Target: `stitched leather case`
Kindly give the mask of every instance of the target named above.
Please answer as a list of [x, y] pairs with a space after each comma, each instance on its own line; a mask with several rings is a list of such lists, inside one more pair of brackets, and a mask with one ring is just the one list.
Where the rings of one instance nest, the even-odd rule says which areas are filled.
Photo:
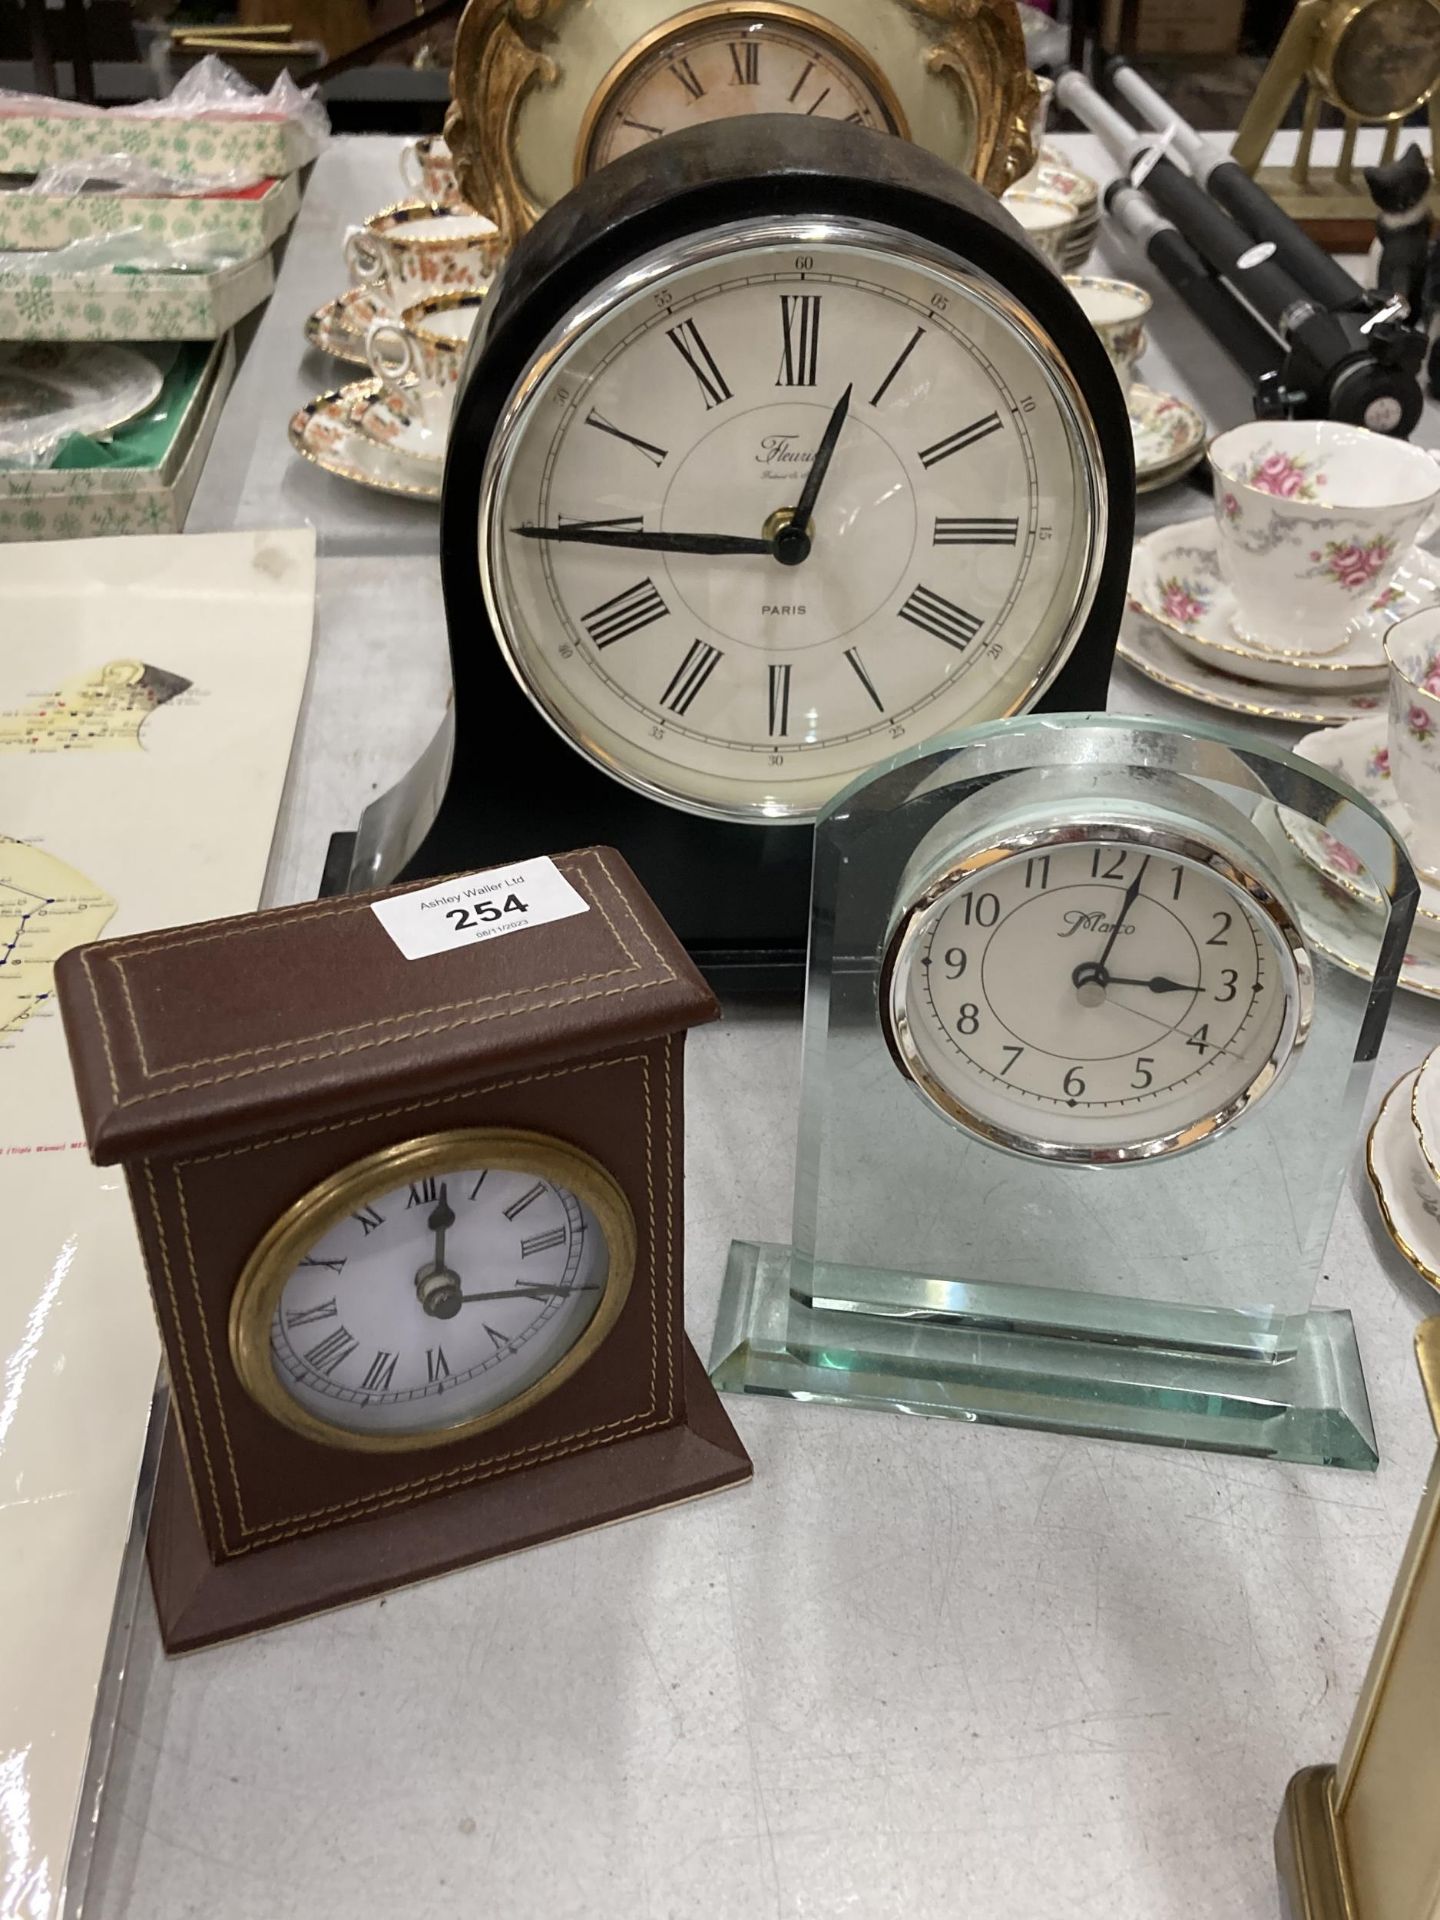
[[383, 1098], [400, 1100], [458, 1089], [502, 1063], [513, 1072], [717, 1018], [718, 1004], [619, 854], [593, 847], [555, 857], [560, 870], [590, 903], [588, 912], [420, 960], [407, 960], [370, 908], [378, 892], [79, 947], [61, 958], [57, 983], [91, 1154], [102, 1165], [184, 1138], [190, 1147], [244, 1137]]
[[[168, 1645], [189, 1645], [748, 1476], [748, 1462], [683, 1340], [683, 1038], [686, 1027], [719, 1014], [716, 1002], [618, 854], [597, 847], [556, 857], [589, 911], [421, 960], [405, 960], [364, 895], [82, 947], [61, 960], [56, 981], [93, 1157], [124, 1163], [171, 1373], [172, 1408], [195, 1509], [176, 1496], [178, 1456], [170, 1443], [151, 1538], [151, 1561]], [[370, 1454], [319, 1443], [280, 1425], [248, 1396], [231, 1365], [228, 1320], [234, 1285], [257, 1242], [283, 1211], [329, 1176], [380, 1147], [473, 1125], [528, 1129], [578, 1146], [608, 1169], [627, 1196], [638, 1229], [635, 1273], [622, 1312], [595, 1354], [553, 1393], [486, 1433], [403, 1453]], [[711, 1438], [682, 1454], [616, 1445], [687, 1426], [686, 1377]], [[266, 1548], [267, 1579], [217, 1591], [199, 1572], [239, 1562]], [[529, 1497], [484, 1495], [523, 1474]], [[600, 1448], [612, 1463], [598, 1478], [590, 1461]]]

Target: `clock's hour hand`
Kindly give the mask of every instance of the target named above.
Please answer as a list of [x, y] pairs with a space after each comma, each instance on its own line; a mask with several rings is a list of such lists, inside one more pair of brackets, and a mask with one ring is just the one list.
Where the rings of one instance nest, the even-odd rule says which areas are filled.
[[656, 552], [720, 557], [734, 555], [773, 556], [774, 548], [768, 539], [716, 534], [633, 531], [595, 528], [580, 524], [553, 527], [522, 525], [510, 530], [520, 537], [557, 542], [570, 542]]
[[1181, 983], [1162, 975], [1144, 979], [1115, 976], [1102, 969], [1100, 983], [1105, 986], [1133, 985], [1143, 987], [1155, 993], [1185, 992], [1194, 994], [1200, 990], [1198, 984]]

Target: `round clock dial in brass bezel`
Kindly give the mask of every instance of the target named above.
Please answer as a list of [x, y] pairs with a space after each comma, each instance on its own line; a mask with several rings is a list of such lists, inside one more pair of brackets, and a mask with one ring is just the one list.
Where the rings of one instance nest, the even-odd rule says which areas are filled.
[[[396, 1453], [451, 1446], [506, 1423], [556, 1392], [597, 1351], [617, 1322], [631, 1289], [636, 1259], [636, 1229], [631, 1205], [613, 1176], [593, 1157], [553, 1136], [518, 1129], [469, 1128], [431, 1134], [376, 1151], [334, 1173], [301, 1196], [269, 1228], [247, 1260], [232, 1296], [228, 1322], [229, 1350], [236, 1374], [249, 1396], [267, 1415], [307, 1438], [338, 1449], [375, 1453]], [[271, 1328], [283, 1291], [302, 1257], [336, 1225], [368, 1203], [425, 1176], [480, 1169], [530, 1173], [573, 1195], [594, 1216], [607, 1254], [601, 1301], [573, 1345], [542, 1375], [502, 1405], [450, 1424], [396, 1432], [364, 1433], [313, 1416], [284, 1386], [272, 1361]]]
[[699, 37], [708, 40], [715, 30], [743, 36], [750, 28], [779, 27], [814, 40], [821, 52], [873, 97], [884, 117], [884, 131], [909, 139], [908, 122], [892, 85], [860, 43], [842, 27], [783, 0], [724, 0], [724, 4], [698, 5], [659, 24], [626, 49], [602, 79], [586, 109], [577, 137], [574, 170], [577, 183], [594, 170], [593, 147], [614, 101], [640, 69], [668, 54], [680, 54]]
[[[1314, 1013], [1314, 970], [1304, 937], [1288, 905], [1244, 864], [1240, 855], [1181, 830], [1152, 823], [1108, 821], [1058, 822], [991, 836], [944, 867], [897, 913], [882, 962], [878, 990], [880, 1027], [895, 1065], [931, 1107], [977, 1139], [1025, 1156], [1058, 1163], [1104, 1165], [1150, 1160], [1192, 1148], [1253, 1113], [1280, 1085], [1309, 1035]], [[1179, 1127], [1120, 1143], [1079, 1144], [1021, 1131], [967, 1106], [930, 1068], [913, 1033], [907, 1001], [912, 972], [920, 963], [927, 932], [953, 894], [979, 875], [1011, 859], [1092, 841], [1160, 855], [1208, 872], [1243, 903], [1244, 911], [1268, 930], [1278, 954], [1289, 961], [1289, 977], [1281, 983], [1287, 1005], [1265, 1062], [1237, 1095]]]

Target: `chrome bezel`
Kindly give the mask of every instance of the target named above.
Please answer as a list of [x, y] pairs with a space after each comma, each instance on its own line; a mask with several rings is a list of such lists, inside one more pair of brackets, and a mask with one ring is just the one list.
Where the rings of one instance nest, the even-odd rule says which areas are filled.
[[[760, 791], [762, 779], [733, 781], [747, 795], [729, 804], [696, 796], [626, 764], [620, 756], [565, 719], [527, 668], [525, 643], [515, 638], [520, 625], [508, 617], [514, 598], [506, 593], [505, 530], [497, 515], [529, 416], [571, 352], [587, 335], [665, 278], [734, 254], [770, 247], [840, 247], [899, 259], [931, 272], [939, 270], [1023, 340], [1056, 400], [1079, 469], [1088, 534], [1076, 597], [1049, 651], [1017, 696], [1001, 709], [945, 718], [935, 733], [1023, 712], [1043, 695], [1075, 649], [1099, 589], [1109, 523], [1107, 482], [1099, 437], [1079, 385], [1054, 342], [1007, 289], [972, 268], [958, 254], [881, 223], [853, 219], [790, 217], [761, 221], [738, 221], [667, 243], [604, 281], [556, 325], [535, 353], [503, 406], [486, 457], [479, 496], [477, 539], [481, 586], [490, 623], [506, 665], [532, 704], [558, 734], [595, 765], [644, 796], [700, 817], [761, 824], [810, 824], [832, 796], [867, 768], [850, 766], [819, 791], [808, 781], [805, 799], [792, 802]], [[869, 764], [877, 764], [896, 749], [888, 739]]]
[[[933, 874], [897, 914], [882, 963], [879, 990], [879, 1021], [893, 1061], [933, 1108], [975, 1138], [1015, 1153], [1051, 1162], [1100, 1166], [1147, 1160], [1193, 1148], [1257, 1110], [1282, 1082], [1311, 1031], [1315, 999], [1313, 963], [1293, 911], [1272, 885], [1251, 871], [1240, 852], [1175, 828], [1148, 821], [1055, 821], [986, 839]], [[1044, 848], [1092, 841], [1139, 847], [1205, 870], [1218, 879], [1262, 928], [1281, 966], [1286, 1009], [1266, 1063], [1244, 1089], [1228, 1102], [1171, 1131], [1089, 1146], [1016, 1130], [963, 1104], [934, 1074], [915, 1041], [906, 1004], [911, 975], [927, 930], [959, 888], [985, 869]]]

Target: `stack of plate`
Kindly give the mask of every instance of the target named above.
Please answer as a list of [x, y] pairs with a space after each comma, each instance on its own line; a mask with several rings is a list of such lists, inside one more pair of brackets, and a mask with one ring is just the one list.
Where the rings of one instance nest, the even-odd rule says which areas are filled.
[[1002, 196], [1002, 201], [1064, 274], [1079, 271], [1091, 253], [1100, 226], [1101, 210], [1098, 184], [1068, 163], [1056, 148], [1042, 144], [1036, 166]]

